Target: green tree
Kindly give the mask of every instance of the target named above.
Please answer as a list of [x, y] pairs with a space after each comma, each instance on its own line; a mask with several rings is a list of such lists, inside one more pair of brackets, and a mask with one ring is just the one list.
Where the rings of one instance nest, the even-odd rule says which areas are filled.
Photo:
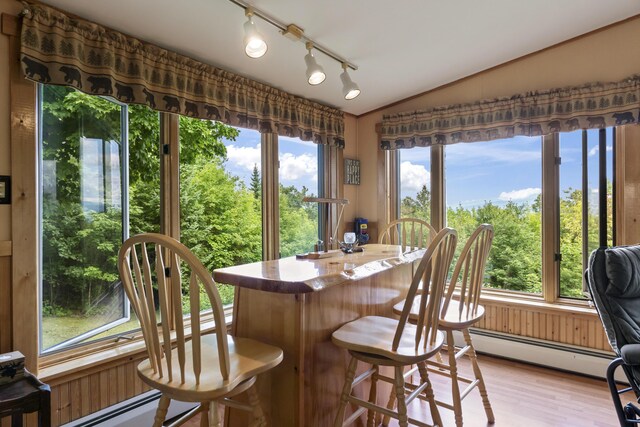
[[261, 177], [256, 164], [255, 163], [252, 172], [250, 184], [250, 188], [256, 200], [261, 200]]
[[430, 223], [431, 196], [430, 192], [424, 184], [421, 189], [417, 194], [415, 199], [408, 197], [403, 198], [401, 205], [401, 217], [409, 217], [422, 219]]

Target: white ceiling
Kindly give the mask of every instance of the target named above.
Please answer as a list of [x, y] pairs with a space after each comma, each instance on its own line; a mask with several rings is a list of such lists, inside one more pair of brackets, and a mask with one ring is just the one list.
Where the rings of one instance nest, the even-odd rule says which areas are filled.
[[[306, 84], [304, 57], [306, 51], [303, 43], [291, 41], [281, 35], [277, 29], [259, 18], [255, 22], [269, 45], [268, 53], [260, 59], [251, 59], [244, 54], [242, 43], [245, 18], [243, 9], [227, 0], [43, 0], [46, 3], [142, 39], [301, 96], [340, 108], [346, 112], [358, 115], [389, 104], [640, 13], [640, 1], [636, 0], [385, 0], [247, 0], [250, 4], [285, 24], [294, 23], [304, 29], [306, 35], [359, 67], [349, 73], [363, 92], [352, 102], [342, 99], [339, 63], [319, 52], [314, 54], [327, 73], [326, 81], [317, 87]], [[626, 39], [620, 43], [637, 43]]]

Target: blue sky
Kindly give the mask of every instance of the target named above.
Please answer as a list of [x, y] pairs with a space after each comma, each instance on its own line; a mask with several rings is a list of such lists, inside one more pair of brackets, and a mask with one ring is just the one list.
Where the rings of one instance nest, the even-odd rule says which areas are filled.
[[[517, 137], [512, 139], [473, 143], [460, 143], [445, 147], [445, 164], [447, 199], [447, 206], [471, 208], [482, 205], [487, 201], [502, 205], [511, 200], [518, 203], [532, 203], [541, 191], [541, 137]], [[430, 178], [429, 148], [414, 148], [407, 150], [400, 150], [401, 176], [401, 193], [402, 197], [415, 195], [425, 183], [429, 186]], [[561, 170], [561, 189], [574, 188], [581, 188], [581, 131], [561, 134], [560, 147], [562, 161]], [[588, 135], [588, 156], [590, 196], [597, 196], [598, 130], [589, 130]], [[607, 137], [608, 176], [611, 180], [611, 132], [609, 128]]]
[[[292, 185], [299, 189], [305, 186], [317, 195], [317, 179], [318, 172], [317, 145], [312, 142], [298, 139], [279, 136], [280, 182], [286, 186]], [[240, 177], [248, 185], [254, 165], [261, 169], [261, 140], [259, 132], [247, 129], [239, 129], [240, 134], [235, 141], [224, 140], [227, 150], [227, 158], [226, 169], [233, 174]]]
[[[477, 207], [488, 201], [501, 205], [511, 200], [518, 203], [532, 203], [541, 191], [541, 137], [517, 137], [512, 139], [473, 143], [460, 143], [445, 147], [447, 206]], [[317, 195], [317, 144], [279, 136], [280, 180], [284, 186], [294, 185], [297, 189], [305, 186]], [[240, 134], [235, 141], [224, 141], [228, 152], [227, 170], [249, 183], [254, 163], [260, 168], [260, 134], [256, 131], [240, 128]], [[414, 148], [400, 151], [401, 173], [401, 196], [415, 196], [423, 184], [430, 185], [429, 148]], [[569, 188], [581, 188], [581, 131], [561, 134], [560, 153], [562, 160], [560, 174], [561, 190]], [[588, 160], [590, 197], [597, 198], [598, 130], [588, 130]], [[608, 177], [611, 181], [612, 130], [607, 129]]]

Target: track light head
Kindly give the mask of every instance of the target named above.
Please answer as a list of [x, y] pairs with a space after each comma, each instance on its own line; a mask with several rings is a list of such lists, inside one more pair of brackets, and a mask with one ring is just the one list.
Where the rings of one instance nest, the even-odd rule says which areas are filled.
[[344, 70], [340, 76], [341, 80], [343, 84], [343, 95], [346, 100], [350, 100], [356, 98], [361, 92], [357, 84], [353, 82], [347, 71], [348, 65], [343, 62], [342, 65], [343, 70]]
[[245, 14], [249, 20], [244, 25], [244, 30], [245, 34], [244, 39], [245, 53], [252, 58], [260, 58], [265, 54], [268, 48], [266, 43], [261, 35], [258, 31], [252, 18], [253, 14], [253, 9], [248, 6], [245, 10]]
[[321, 83], [325, 80], [326, 76], [323, 69], [317, 62], [315, 58], [311, 52], [313, 45], [311, 42], [307, 42], [306, 45], [308, 53], [305, 57], [305, 61], [307, 68], [306, 72], [307, 80], [310, 85], [317, 85]]

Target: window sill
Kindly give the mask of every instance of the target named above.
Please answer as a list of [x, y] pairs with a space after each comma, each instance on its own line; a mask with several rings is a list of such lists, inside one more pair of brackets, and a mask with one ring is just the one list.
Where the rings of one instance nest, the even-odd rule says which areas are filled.
[[[141, 332], [137, 331], [134, 336], [133, 340], [124, 342], [115, 340], [96, 343], [92, 346], [87, 346], [41, 357], [38, 378], [50, 385], [54, 385], [92, 374], [103, 370], [110, 365], [120, 365], [125, 359], [129, 361], [146, 358], [146, 347]], [[210, 315], [201, 322], [201, 334], [208, 334], [215, 331], [215, 323]], [[225, 312], [225, 318], [227, 329], [231, 324], [231, 317], [232, 307], [226, 307]], [[185, 329], [185, 338], [191, 338], [190, 329]], [[172, 341], [176, 334], [172, 333]]]

